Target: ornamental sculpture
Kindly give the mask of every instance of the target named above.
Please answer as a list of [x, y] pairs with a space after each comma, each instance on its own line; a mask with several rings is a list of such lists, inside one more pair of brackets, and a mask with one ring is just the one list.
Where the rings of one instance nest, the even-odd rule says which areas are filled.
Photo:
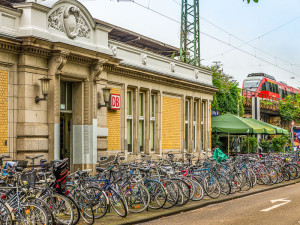
[[77, 37], [83, 37], [89, 39], [90, 39], [90, 36], [91, 30], [89, 26], [84, 17], [83, 17], [79, 8], [75, 6], [62, 6], [56, 10], [49, 16], [48, 21], [48, 27], [50, 27], [61, 32], [65, 32], [69, 38], [74, 39]]

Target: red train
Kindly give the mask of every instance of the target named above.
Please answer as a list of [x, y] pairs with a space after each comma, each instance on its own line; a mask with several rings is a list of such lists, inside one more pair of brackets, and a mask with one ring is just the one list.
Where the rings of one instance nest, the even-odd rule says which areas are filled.
[[287, 83], [280, 81], [276, 81], [276, 79], [272, 76], [268, 75], [264, 73], [252, 73], [247, 76], [243, 83], [243, 90], [245, 90], [243, 94], [245, 97], [249, 97], [249, 95], [253, 95], [255, 92], [259, 97], [264, 98], [269, 98], [269, 96], [274, 99], [284, 99], [286, 95], [291, 95], [300, 94], [300, 90], [287, 85]]

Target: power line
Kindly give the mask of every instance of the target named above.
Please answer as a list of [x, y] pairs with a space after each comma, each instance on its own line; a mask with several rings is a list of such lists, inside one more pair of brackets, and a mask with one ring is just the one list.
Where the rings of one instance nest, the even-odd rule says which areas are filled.
[[[224, 44], [230, 46], [234, 49], [238, 50], [246, 54], [256, 58], [260, 60], [276, 67], [282, 70], [292, 74], [295, 75], [300, 76], [300, 75], [296, 74], [292, 71], [290, 71], [276, 64], [266, 60], [260, 57], [256, 56], [256, 54], [253, 54], [239, 48], [241, 46], [234, 46], [224, 41], [217, 38], [202, 31], [200, 31], [200, 33], [215, 40]], [[132, 0], [131, 2], [137, 5], [153, 12], [174, 22], [181, 24], [180, 21], [177, 20], [163, 14], [155, 10], [145, 6]], [[276, 59], [281, 59], [278, 57], [272, 56]], [[228, 32], [221, 28], [219, 28], [225, 31], [223, 32]], [[288, 63], [289, 65], [293, 65], [294, 64]], [[235, 37], [234, 35], [231, 36]], [[256, 49], [258, 48], [253, 47]], [[268, 33], [270, 33], [269, 31]], [[300, 19], [300, 16], [299, 17]]]
[[[292, 64], [290, 62], [286, 60], [275, 56], [267, 52], [257, 48], [254, 46], [249, 44], [256, 40], [262, 38], [275, 31], [300, 18], [300, 16], [298, 16], [280, 25], [261, 35], [247, 42], [232, 34], [219, 26], [208, 20], [200, 16], [200, 19], [204, 21], [224, 32], [238, 40], [244, 43], [240, 45], [237, 47], [241, 47], [245, 45], [248, 45], [252, 47], [256, 50], [258, 50], [269, 56], [273, 57], [275, 60], [276, 61], [278, 59], [283, 62], [288, 64]], [[235, 49], [236, 48], [232, 48], [222, 53], [216, 55], [206, 60], [209, 60], [215, 58], [215, 57], [223, 55], [228, 53]], [[180, 3], [174, 0], [170, 0], [172, 1], [179, 5], [181, 5]]]
[[[248, 45], [252, 47], [256, 50], [258, 50], [272, 57], [274, 57], [275, 60], [278, 59], [288, 64], [292, 64], [286, 60], [275, 56], [265, 51], [259, 49], [254, 46], [249, 44], [250, 43], [254, 41], [264, 37], [273, 32], [290, 23], [300, 18], [300, 16], [298, 16], [288, 21], [287, 22], [280, 25], [265, 33], [251, 40], [246, 42], [232, 34], [223, 29], [211, 22], [202, 17], [199, 17], [203, 20], [221, 30], [231, 36], [244, 43], [240, 45], [237, 47], [241, 47], [245, 45]], [[223, 55], [235, 49], [233, 48], [230, 49], [222, 53], [216, 55], [208, 59], [212, 59], [218, 56]]]

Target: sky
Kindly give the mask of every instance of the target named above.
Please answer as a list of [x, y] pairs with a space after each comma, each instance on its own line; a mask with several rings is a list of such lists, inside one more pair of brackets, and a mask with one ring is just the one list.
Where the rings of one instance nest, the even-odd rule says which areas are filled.
[[[266, 73], [275, 77], [277, 81], [284, 81], [294, 87], [300, 87], [300, 0], [259, 0], [259, 4], [255, 3], [248, 4], [240, 0], [199, 0], [200, 4], [200, 46], [201, 64], [205, 66], [209, 66], [216, 62], [221, 62], [224, 73], [230, 75], [241, 84], [249, 73], [260, 72]], [[93, 17], [144, 35], [179, 48], [180, 40], [181, 0], [133, 0], [91, 0], [79, 0], [89, 10]], [[150, 10], [154, 10], [163, 15], [158, 14]], [[139, 4], [147, 8], [137, 5]]]

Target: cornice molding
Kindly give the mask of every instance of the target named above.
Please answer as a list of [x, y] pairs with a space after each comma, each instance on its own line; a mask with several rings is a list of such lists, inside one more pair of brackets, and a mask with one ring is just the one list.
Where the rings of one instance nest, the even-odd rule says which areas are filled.
[[104, 65], [104, 70], [114, 73], [119, 74], [123, 76], [130, 77], [135, 79], [144, 80], [157, 83], [179, 88], [183, 89], [196, 91], [199, 92], [211, 94], [215, 94], [216, 93], [218, 89], [214, 87], [205, 85], [186, 81], [161, 75], [154, 74], [145, 72], [136, 71], [129, 68], [121, 67], [115, 67], [108, 64]]
[[0, 5], [0, 12], [3, 12], [8, 14], [11, 15], [18, 17], [20, 17], [22, 13], [22, 11], [17, 9], [13, 9]]

